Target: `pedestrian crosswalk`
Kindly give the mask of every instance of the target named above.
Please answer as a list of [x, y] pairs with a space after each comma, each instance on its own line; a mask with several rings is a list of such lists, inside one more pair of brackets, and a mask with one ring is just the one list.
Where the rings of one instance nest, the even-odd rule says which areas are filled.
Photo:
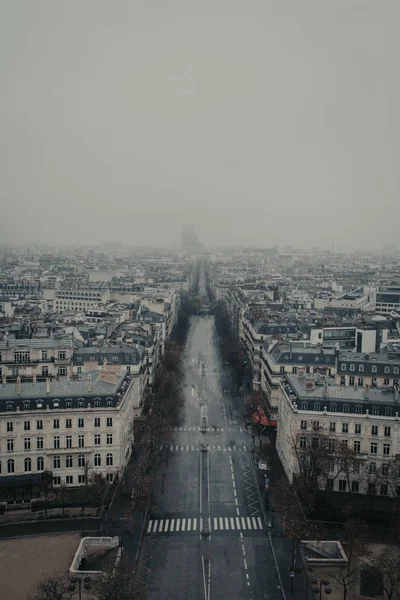
[[[203, 530], [203, 520], [200, 518], [173, 518], [169, 519], [149, 520], [147, 530], [147, 534], [176, 533], [184, 533], [197, 532]], [[263, 524], [260, 517], [215, 517], [208, 519], [208, 526], [211, 531], [232, 531], [263, 530]]]
[[224, 428], [215, 426], [210, 427], [202, 428], [199, 426], [193, 426], [191, 427], [175, 427], [171, 430], [173, 431], [190, 432], [205, 432], [203, 431], [212, 432], [224, 432]]
[[186, 451], [194, 451], [205, 450], [209, 452], [215, 451], [228, 452], [246, 452], [249, 450], [245, 445], [241, 446], [232, 445], [234, 446], [218, 445], [183, 445], [169, 444], [167, 445], [161, 445], [159, 449], [162, 451], [163, 450], [167, 449], [171, 452]]

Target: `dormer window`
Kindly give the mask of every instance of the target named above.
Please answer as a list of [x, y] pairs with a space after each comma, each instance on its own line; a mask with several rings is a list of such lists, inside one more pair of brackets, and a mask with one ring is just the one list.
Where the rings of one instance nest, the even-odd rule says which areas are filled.
[[384, 373], [386, 374], [390, 373], [390, 368], [389, 366], [385, 366], [384, 369]]
[[72, 408], [72, 401], [66, 401], [65, 404], [65, 406], [67, 409]]
[[354, 364], [350, 364], [350, 371], [355, 371], [355, 365]]
[[80, 400], [79, 402], [78, 400], [78, 408], [84, 408], [84, 401]]
[[27, 411], [28, 409], [29, 411], [30, 407], [29, 403], [24, 403], [23, 406], [23, 410]]
[[399, 374], [399, 367], [394, 367], [393, 370], [394, 374]]
[[108, 407], [112, 407], [113, 405], [112, 400], [107, 400], [106, 405]]
[[346, 370], [346, 365], [347, 364], [343, 363], [341, 365], [341, 370], [344, 371]]
[[358, 367], [359, 372], [363, 372], [364, 370], [364, 365], [362, 364], [361, 363]]
[[372, 365], [371, 371], [375, 373], [377, 372], [377, 367], [376, 365]]

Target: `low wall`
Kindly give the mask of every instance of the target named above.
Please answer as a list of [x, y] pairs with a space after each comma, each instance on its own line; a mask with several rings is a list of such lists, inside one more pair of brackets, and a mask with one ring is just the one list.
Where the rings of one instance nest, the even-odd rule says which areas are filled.
[[69, 570], [71, 576], [76, 576], [83, 577], [87, 575], [93, 575], [100, 574], [102, 571], [84, 571], [79, 569], [82, 560], [85, 556], [88, 547], [97, 547], [102, 546], [106, 550], [110, 550], [119, 546], [120, 544], [120, 539], [116, 536], [112, 537], [86, 537], [82, 539], [75, 554]]

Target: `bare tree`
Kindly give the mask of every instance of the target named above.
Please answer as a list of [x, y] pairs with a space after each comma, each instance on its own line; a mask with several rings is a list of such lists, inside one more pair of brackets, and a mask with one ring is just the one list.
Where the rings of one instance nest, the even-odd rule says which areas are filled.
[[94, 600], [142, 600], [143, 595], [137, 591], [134, 581], [133, 571], [121, 566], [116, 567], [110, 564], [106, 566], [102, 574], [94, 579], [90, 593]]
[[343, 600], [347, 600], [349, 589], [357, 580], [362, 567], [362, 563], [361, 558], [365, 559], [369, 554], [369, 550], [367, 544], [368, 535], [365, 523], [351, 517], [346, 521], [345, 528], [345, 536], [343, 543], [347, 558], [347, 562], [330, 573], [330, 578], [340, 585], [343, 591]]
[[89, 483], [87, 488], [89, 495], [99, 509], [100, 515], [101, 517], [103, 515], [108, 503], [111, 499], [111, 494], [112, 486], [101, 473], [92, 472], [89, 476]]
[[388, 600], [400, 597], [400, 553], [398, 548], [392, 546], [392, 548], [384, 550], [381, 554], [373, 556], [365, 561], [364, 565], [366, 569], [372, 568], [381, 575], [382, 586]]
[[28, 596], [28, 600], [71, 600], [74, 593], [74, 587], [72, 587], [70, 581], [65, 573], [61, 571], [57, 571], [50, 575], [45, 577], [35, 585], [32, 591]]

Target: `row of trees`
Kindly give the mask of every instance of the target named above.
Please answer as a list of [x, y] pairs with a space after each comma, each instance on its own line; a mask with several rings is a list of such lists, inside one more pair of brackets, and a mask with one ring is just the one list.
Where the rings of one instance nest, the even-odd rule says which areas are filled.
[[321, 490], [330, 491], [338, 478], [341, 482], [342, 491], [347, 491], [351, 496], [362, 492], [369, 497], [369, 509], [372, 510], [378, 493], [390, 496], [392, 500], [393, 515], [400, 514], [400, 456], [396, 456], [386, 463], [379, 465], [373, 461], [367, 461], [365, 456], [360, 454], [356, 444], [353, 448], [347, 446], [347, 441], [340, 440], [336, 435], [315, 422], [305, 423], [303, 429], [292, 438], [291, 442], [292, 450], [296, 459], [298, 473], [293, 482], [295, 491], [310, 515], [316, 508]]
[[229, 363], [234, 370], [236, 378], [236, 382], [238, 386], [242, 385], [243, 379], [245, 375], [246, 367], [245, 357], [242, 351], [238, 340], [233, 333], [230, 325], [230, 321], [224, 305], [222, 302], [216, 302], [213, 306], [213, 312], [215, 320], [215, 326], [220, 348], [220, 355], [223, 361]]

